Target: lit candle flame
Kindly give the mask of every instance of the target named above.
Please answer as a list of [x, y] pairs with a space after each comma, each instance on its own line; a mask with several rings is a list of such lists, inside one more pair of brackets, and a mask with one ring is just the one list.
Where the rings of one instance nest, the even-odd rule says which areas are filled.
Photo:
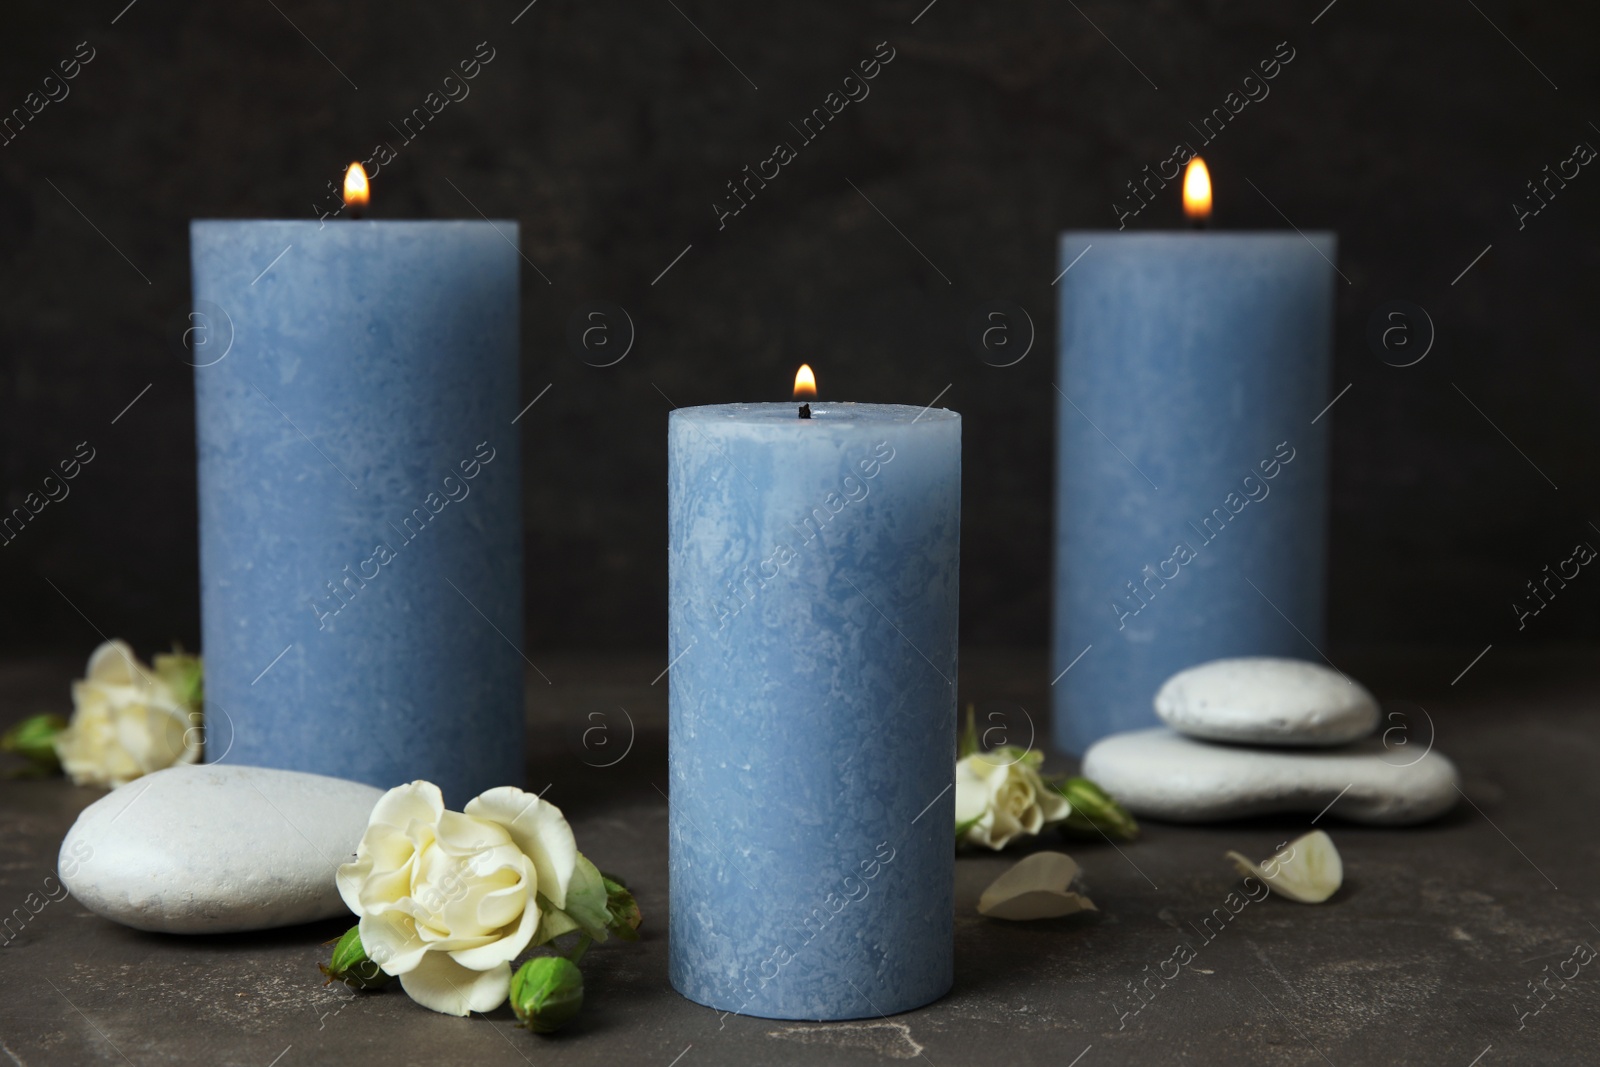
[[1188, 163], [1185, 172], [1183, 186], [1183, 198], [1185, 215], [1190, 219], [1199, 222], [1209, 219], [1212, 211], [1212, 191], [1208, 168], [1199, 156], [1195, 156]]
[[817, 393], [816, 379], [812, 370], [808, 364], [803, 364], [796, 373], [793, 395], [796, 400], [804, 397], [815, 397]]
[[367, 174], [359, 162], [352, 162], [347, 169], [344, 181], [343, 197], [345, 205], [350, 211], [352, 217], [358, 217], [370, 201], [370, 192]]

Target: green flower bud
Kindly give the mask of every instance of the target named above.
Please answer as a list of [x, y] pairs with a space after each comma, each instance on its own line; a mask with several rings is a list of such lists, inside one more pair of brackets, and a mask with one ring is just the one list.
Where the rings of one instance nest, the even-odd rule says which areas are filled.
[[559, 956], [541, 956], [528, 961], [513, 976], [510, 987], [510, 1003], [521, 1025], [536, 1033], [550, 1033], [560, 1029], [576, 1016], [583, 1004], [583, 981], [580, 969], [569, 959]]
[[319, 969], [327, 976], [328, 984], [339, 980], [354, 990], [369, 990], [378, 988], [391, 981], [392, 976], [383, 971], [376, 962], [370, 959], [366, 954], [359, 935], [359, 925], [352, 928], [339, 938], [334, 948], [330, 962], [325, 965], [319, 963]]
[[1060, 824], [1065, 829], [1097, 834], [1103, 833], [1107, 838], [1131, 840], [1137, 837], [1140, 829], [1131, 814], [1093, 782], [1085, 777], [1070, 777], [1056, 788], [1070, 802], [1072, 811]]
[[53, 774], [61, 769], [54, 745], [54, 739], [68, 724], [68, 720], [59, 714], [47, 713], [32, 716], [19, 722], [0, 736], [0, 750], [17, 754], [30, 762], [32, 774]]
[[639, 938], [636, 932], [642, 921], [642, 913], [633, 895], [621, 881], [603, 873], [602, 878], [607, 894], [608, 929], [622, 940], [635, 941]]

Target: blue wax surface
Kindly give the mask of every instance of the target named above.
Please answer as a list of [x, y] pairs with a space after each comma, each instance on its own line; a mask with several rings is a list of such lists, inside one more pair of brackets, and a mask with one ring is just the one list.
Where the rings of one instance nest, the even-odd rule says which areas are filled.
[[953, 964], [954, 798], [961, 417], [947, 410], [811, 402], [813, 419], [799, 420], [795, 403], [698, 407], [673, 411], [669, 421], [669, 526], [671, 982], [687, 998], [726, 1011], [782, 1019], [871, 1018], [924, 1005], [949, 990]]
[[191, 324], [197, 410], [202, 607], [208, 759], [321, 773], [387, 787], [422, 777], [438, 784], [455, 809], [484, 788], [523, 782], [522, 606], [518, 350], [517, 223], [373, 221], [201, 221], [191, 225], [195, 311]]
[[1320, 660], [1324, 626], [1328, 414], [1312, 422], [1333, 397], [1329, 368], [1336, 240], [1332, 234], [1068, 232], [1060, 240], [1061, 264], [1074, 264], [1061, 282], [1053, 667], [1054, 732], [1057, 746], [1077, 754], [1107, 734], [1157, 724], [1151, 701], [1161, 682], [1180, 669], [1214, 658], [1254, 653]]

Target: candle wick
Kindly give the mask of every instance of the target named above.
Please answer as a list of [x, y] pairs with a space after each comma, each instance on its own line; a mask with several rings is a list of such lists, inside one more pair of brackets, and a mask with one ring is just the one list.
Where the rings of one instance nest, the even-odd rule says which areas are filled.
[[808, 403], [799, 405], [798, 417], [801, 419], [809, 419], [812, 417], [810, 407]]
[[348, 217], [353, 220], [360, 219], [363, 214], [363, 207], [360, 205], [347, 205]]

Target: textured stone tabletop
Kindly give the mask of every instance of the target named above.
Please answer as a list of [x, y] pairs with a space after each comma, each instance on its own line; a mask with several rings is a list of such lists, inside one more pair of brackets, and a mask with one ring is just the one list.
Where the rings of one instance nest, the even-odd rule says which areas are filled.
[[[599, 945], [584, 958], [588, 1002], [577, 1024], [551, 1039], [515, 1030], [508, 1009], [461, 1021], [416, 1007], [397, 989], [367, 996], [323, 984], [316, 968], [342, 921], [250, 935], [188, 938], [139, 933], [95, 918], [69, 897], [29, 910], [53, 891], [56, 848], [77, 812], [101, 794], [56, 780], [0, 782], [0, 1009], [0, 1063], [41, 1064], [519, 1064], [863, 1064], [920, 1057], [928, 1063], [1096, 1067], [1107, 1064], [1582, 1064], [1600, 1061], [1600, 959], [1571, 972], [1577, 945], [1600, 946], [1600, 836], [1600, 677], [1593, 648], [1519, 654], [1497, 647], [1452, 686], [1474, 651], [1334, 656], [1402, 718], [1394, 743], [1435, 744], [1460, 766], [1467, 802], [1433, 825], [1396, 831], [1320, 818], [1344, 856], [1346, 885], [1327, 905], [1303, 906], [1272, 897], [1201, 929], [1240, 881], [1222, 853], [1230, 847], [1261, 858], [1311, 821], [1285, 818], [1198, 828], [1148, 824], [1137, 843], [1047, 841], [1077, 857], [1100, 913], [1030, 924], [994, 923], [975, 914], [976, 897], [1017, 855], [963, 855], [957, 865], [956, 988], [932, 1007], [883, 1020], [818, 1025], [719, 1015], [676, 996], [666, 982], [666, 684], [653, 684], [665, 657], [532, 656], [550, 682], [530, 672], [528, 786], [564, 807], [585, 853], [635, 886], [646, 920], [640, 945]], [[1004, 717], [1010, 743], [1025, 743], [1030, 715], [1043, 745], [1048, 684], [1043, 654], [966, 652], [962, 658], [961, 699]], [[0, 662], [0, 727], [36, 710], [66, 709], [77, 658]], [[1168, 962], [1181, 942], [1196, 954], [1176, 975]]]

